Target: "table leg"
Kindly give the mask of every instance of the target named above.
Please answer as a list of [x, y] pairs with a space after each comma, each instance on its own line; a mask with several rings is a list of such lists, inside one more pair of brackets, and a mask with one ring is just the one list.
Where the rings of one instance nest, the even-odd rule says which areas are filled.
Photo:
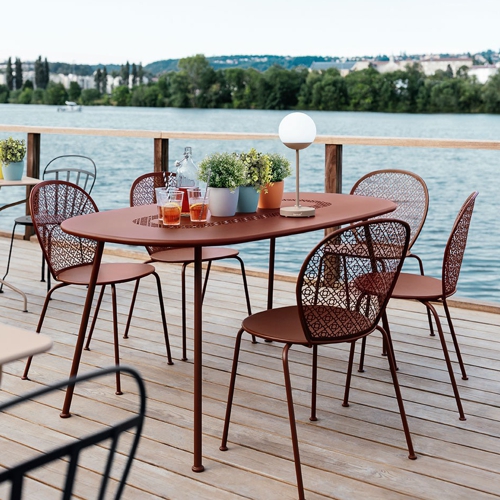
[[[70, 374], [70, 378], [77, 375], [85, 338], [87, 328], [94, 295], [98, 275], [104, 247], [104, 242], [98, 242], [96, 250], [85, 303], [73, 358]], [[74, 385], [68, 385], [62, 411], [60, 415], [63, 418], [67, 418], [71, 416], [70, 409], [74, 389]]]
[[202, 463], [202, 247], [195, 247], [194, 254], [194, 417], [193, 427], [194, 437], [194, 463], [191, 469], [195, 472], [201, 472], [205, 469]]
[[267, 309], [273, 309], [273, 294], [274, 280], [275, 258], [275, 251], [276, 239], [271, 237], [270, 241], [269, 260], [268, 283], [268, 296]]

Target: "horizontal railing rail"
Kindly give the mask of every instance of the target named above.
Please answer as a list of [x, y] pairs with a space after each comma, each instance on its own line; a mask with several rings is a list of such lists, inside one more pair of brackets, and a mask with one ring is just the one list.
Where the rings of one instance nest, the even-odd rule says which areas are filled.
[[[262, 133], [213, 132], [144, 130], [81, 128], [49, 127], [14, 125], [0, 125], [0, 132], [19, 133], [27, 133], [27, 140], [26, 171], [28, 176], [40, 178], [40, 146], [42, 134], [79, 135], [144, 138], [153, 139], [154, 155], [154, 171], [168, 171], [169, 159], [169, 139], [218, 140], [245, 141], [250, 140], [279, 140], [278, 134]], [[485, 150], [500, 150], [500, 141], [452, 139], [352, 136], [318, 135], [313, 143], [325, 145], [325, 192], [342, 192], [342, 146], [374, 146], [397, 147], [428, 148], [466, 149]], [[28, 198], [31, 187], [26, 187]], [[29, 207], [26, 205], [26, 213], [29, 214]]]

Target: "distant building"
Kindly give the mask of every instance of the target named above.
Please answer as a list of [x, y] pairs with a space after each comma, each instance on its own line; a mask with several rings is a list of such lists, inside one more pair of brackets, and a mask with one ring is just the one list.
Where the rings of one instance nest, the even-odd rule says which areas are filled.
[[353, 68], [357, 61], [330, 61], [328, 62], [313, 62], [310, 67], [310, 71], [317, 71], [322, 72], [332, 68], [335, 68], [340, 71], [342, 77], [343, 76], [347, 75]]
[[486, 64], [488, 65], [483, 65], [473, 66], [467, 70], [470, 77], [475, 76], [478, 82], [482, 84], [486, 83], [490, 77], [498, 73], [499, 69], [499, 65], [492, 65]]
[[445, 71], [450, 67], [455, 76], [457, 72], [461, 67], [465, 66], [468, 68], [472, 67], [473, 63], [473, 59], [464, 57], [444, 58], [446, 57], [441, 58], [438, 56], [426, 56], [419, 61], [421, 67], [424, 73], [429, 76], [435, 74], [438, 70]]

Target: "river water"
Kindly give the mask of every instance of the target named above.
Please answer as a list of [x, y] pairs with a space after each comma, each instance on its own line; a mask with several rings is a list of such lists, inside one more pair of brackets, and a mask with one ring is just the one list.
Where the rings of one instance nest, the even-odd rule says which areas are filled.
[[[347, 193], [358, 178], [370, 171], [385, 168], [396, 168], [410, 170], [420, 175], [427, 183], [430, 195], [429, 213], [422, 233], [412, 249], [423, 258], [427, 274], [440, 277], [444, 246], [458, 211], [468, 195], [475, 190], [479, 191], [457, 294], [463, 297], [500, 302], [500, 228], [499, 219], [500, 151], [463, 150], [455, 149], [345, 146], [343, 153], [343, 192]], [[87, 107], [80, 113], [58, 113], [55, 106], [15, 105], [0, 104], [0, 123], [18, 125], [176, 131], [203, 131], [277, 133], [279, 124], [287, 112], [258, 110], [202, 110], [198, 109]], [[82, 154], [92, 157], [97, 164], [98, 176], [92, 195], [101, 210], [128, 206], [129, 188], [136, 177], [153, 169], [153, 139], [44, 134], [41, 143], [41, 169], [54, 157], [63, 154]], [[333, 135], [389, 137], [443, 138], [500, 140], [500, 115], [422, 115], [315, 111], [307, 113], [315, 120], [318, 135]], [[287, 156], [294, 166], [294, 153], [278, 141], [240, 141], [170, 140], [170, 168], [174, 170], [173, 162], [181, 158], [185, 146], [193, 147], [193, 158], [197, 163], [207, 154], [217, 151], [244, 151], [253, 147], [263, 152], [278, 152]], [[277, 240], [276, 266], [278, 270], [297, 273], [304, 258], [324, 233], [319, 232]], [[324, 146], [314, 144], [301, 152], [300, 191], [324, 191]], [[268, 242], [257, 242], [237, 246], [248, 267], [268, 268]], [[13, 217], [24, 213], [24, 206], [0, 212], [0, 230], [11, 230]], [[10, 188], [0, 191], [1, 204], [18, 198], [24, 188]], [[286, 189], [294, 192], [295, 180], [293, 176], [286, 180]], [[0, 139], [10, 135], [23, 139], [25, 134], [10, 134], [1, 132]]]

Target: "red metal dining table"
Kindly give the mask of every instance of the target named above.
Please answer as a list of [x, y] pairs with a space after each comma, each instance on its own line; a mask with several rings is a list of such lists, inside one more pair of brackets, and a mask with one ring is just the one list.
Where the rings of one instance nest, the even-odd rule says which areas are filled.
[[[306, 218], [290, 218], [279, 216], [279, 210], [262, 210], [249, 214], [238, 214], [229, 218], [211, 217], [204, 223], [192, 223], [188, 220], [182, 221], [180, 226], [163, 227], [158, 221], [156, 205], [141, 206], [107, 211], [75, 217], [64, 221], [61, 226], [64, 232], [98, 241], [94, 263], [75, 349], [70, 376], [77, 374], [94, 294], [96, 280], [105, 243], [149, 246], [194, 247], [194, 385], [194, 407], [193, 430], [194, 434], [193, 471], [200, 472], [204, 470], [202, 462], [202, 257], [202, 247], [228, 245], [267, 239], [271, 240], [268, 306], [272, 306], [272, 287], [274, 267], [274, 244], [276, 238], [333, 227], [385, 214], [396, 209], [395, 203], [380, 198], [324, 193], [300, 193], [300, 205], [316, 207], [316, 216]], [[69, 417], [74, 386], [67, 389], [61, 417]], [[294, 194], [285, 193], [282, 206], [295, 204]]]

